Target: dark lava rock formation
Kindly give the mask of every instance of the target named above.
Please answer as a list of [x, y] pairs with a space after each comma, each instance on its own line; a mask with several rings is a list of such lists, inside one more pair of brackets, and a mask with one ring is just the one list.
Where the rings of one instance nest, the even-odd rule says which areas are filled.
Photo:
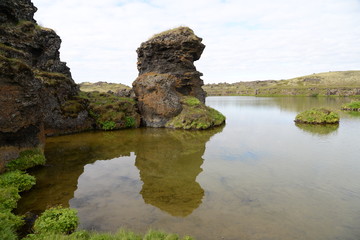
[[[156, 35], [147, 41], [142, 43], [137, 50], [138, 56], [138, 65], [139, 75], [133, 84], [133, 88], [138, 101], [139, 109], [145, 126], [154, 127], [197, 128], [193, 126], [189, 127], [166, 125], [170, 120], [182, 113], [184, 104], [183, 97], [189, 96], [197, 99], [204, 106], [206, 94], [202, 88], [203, 82], [200, 77], [202, 73], [198, 72], [193, 63], [199, 59], [206, 45], [201, 43], [202, 39], [196, 36], [190, 28], [186, 27], [180, 27], [175, 29], [169, 30]], [[210, 127], [224, 123], [225, 118], [221, 122], [205, 124]], [[197, 115], [201, 114], [198, 110]], [[205, 107], [203, 111], [207, 111]]]
[[[36, 115], [41, 114], [46, 132], [50, 134], [68, 132], [72, 132], [91, 128], [91, 123], [88, 119], [88, 113], [84, 110], [78, 114], [76, 118], [69, 118], [62, 110], [62, 106], [69, 100], [78, 94], [79, 89], [71, 77], [70, 69], [60, 59], [59, 49], [61, 44], [61, 39], [53, 30], [39, 26], [33, 18], [33, 16], [37, 9], [29, 0], [5, 0], [0, 2], [0, 54], [7, 59], [15, 59], [31, 69], [33, 77], [25, 82], [37, 82], [41, 86], [33, 93], [38, 95], [41, 103], [41, 111], [35, 111], [31, 114]], [[19, 69], [15, 74], [22, 73]], [[7, 106], [12, 106], [8, 101]], [[19, 124], [16, 120], [13, 124]], [[11, 84], [9, 81], [7, 85]]]
[[[59, 49], [61, 44], [61, 39], [53, 30], [39, 26], [33, 18], [34, 14], [37, 10], [30, 0], [0, 0], [0, 7], [0, 172], [2, 172], [7, 162], [18, 157], [21, 151], [34, 148], [43, 148], [45, 135], [64, 134], [99, 128], [106, 130], [138, 126], [140, 121], [137, 111], [136, 103], [127, 99], [109, 98], [96, 103], [100, 106], [93, 107], [92, 101], [98, 100], [80, 94], [78, 85], [73, 80], [69, 68], [60, 59]], [[123, 112], [114, 114], [118, 110]], [[101, 109], [102, 105], [106, 110]]]

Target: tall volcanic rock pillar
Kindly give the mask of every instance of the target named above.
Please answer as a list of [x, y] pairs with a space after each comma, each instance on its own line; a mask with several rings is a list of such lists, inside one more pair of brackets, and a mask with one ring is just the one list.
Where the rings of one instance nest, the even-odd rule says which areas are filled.
[[[137, 49], [138, 57], [138, 67], [139, 75], [133, 84], [133, 88], [138, 101], [139, 109], [141, 113], [144, 125], [152, 127], [191, 128], [201, 128], [201, 129], [220, 124], [214, 123], [207, 124], [206, 127], [189, 127], [189, 123], [194, 123], [194, 121], [188, 119], [189, 113], [189, 109], [183, 110], [191, 105], [197, 105], [205, 111], [198, 111], [197, 114], [204, 113], [208, 110], [205, 105], [205, 98], [206, 94], [202, 88], [204, 82], [199, 78], [203, 75], [195, 69], [194, 62], [199, 59], [206, 45], [201, 43], [202, 39], [196, 36], [190, 28], [186, 27], [180, 27], [175, 29], [169, 30], [153, 36], [152, 38], [145, 42]], [[174, 125], [169, 123], [181, 114], [185, 114], [187, 119], [182, 119], [188, 122], [187, 126]]]

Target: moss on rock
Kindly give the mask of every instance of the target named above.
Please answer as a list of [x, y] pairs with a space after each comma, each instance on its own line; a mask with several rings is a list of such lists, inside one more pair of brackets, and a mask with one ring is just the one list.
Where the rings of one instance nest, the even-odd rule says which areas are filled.
[[314, 108], [309, 110], [308, 110], [301, 113], [297, 115], [295, 121], [296, 123], [317, 124], [338, 124], [340, 119], [338, 114], [327, 109], [322, 108], [318, 109]]
[[193, 130], [207, 129], [216, 126], [222, 125], [225, 121], [226, 118], [221, 113], [214, 109], [210, 107], [206, 106], [202, 103], [195, 97], [186, 96], [181, 99], [182, 105], [183, 105], [183, 109], [180, 114], [170, 120], [166, 123], [166, 127], [180, 129], [195, 129]]
[[107, 130], [111, 130], [127, 128], [132, 128], [139, 127], [140, 123], [140, 116], [137, 112], [137, 108], [136, 101], [131, 98], [119, 97], [113, 94], [108, 93], [90, 92], [80, 92], [79, 97], [80, 98], [89, 100], [89, 104], [88, 109], [90, 115], [95, 121], [98, 129]]

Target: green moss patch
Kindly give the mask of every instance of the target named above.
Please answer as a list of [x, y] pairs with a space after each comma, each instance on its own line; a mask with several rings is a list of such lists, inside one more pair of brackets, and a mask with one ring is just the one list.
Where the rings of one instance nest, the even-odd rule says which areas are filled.
[[183, 109], [181, 113], [166, 123], [166, 127], [172, 128], [183, 129], [206, 129], [223, 124], [225, 121], [225, 117], [221, 113], [214, 109], [204, 105], [198, 99], [194, 97], [184, 97], [181, 101], [183, 105]]
[[17, 207], [17, 202], [20, 198], [20, 195], [17, 193], [19, 192], [17, 188], [15, 187], [10, 186], [5, 188], [0, 188], [0, 211], [7, 210], [11, 210]]
[[16, 232], [24, 223], [21, 216], [17, 216], [10, 211], [17, 207], [17, 203], [20, 198], [19, 192], [23, 191], [28, 190], [35, 184], [35, 178], [23, 172], [19, 171], [15, 171], [11, 172], [7, 172], [0, 175], [0, 235], [0, 239], [18, 239]]
[[317, 124], [335, 124], [339, 123], [339, 115], [336, 113], [329, 110], [323, 108], [317, 109], [314, 108], [303, 112], [297, 115], [295, 121], [296, 123]]
[[46, 72], [38, 70], [34, 70], [34, 72], [35, 78], [39, 80], [44, 84], [48, 86], [57, 86], [64, 83], [64, 82], [69, 83], [73, 82], [72, 81], [69, 77], [64, 74], [55, 72]]
[[135, 100], [130, 98], [120, 97], [113, 94], [108, 93], [92, 92], [80, 92], [79, 97], [80, 98], [88, 100], [89, 102], [88, 110], [90, 115], [95, 121], [98, 129], [107, 130], [111, 130], [127, 128], [134, 128], [139, 126], [140, 122], [140, 117], [137, 112], [137, 108]]
[[35, 177], [29, 175], [24, 172], [17, 170], [15, 171], [7, 172], [1, 175], [0, 176], [0, 187], [4, 188], [12, 186], [17, 188], [19, 192], [25, 191], [31, 189], [31, 188], [36, 182]]
[[88, 101], [84, 101], [83, 99], [75, 99], [73, 100], [68, 100], [64, 103], [61, 106], [61, 110], [64, 116], [72, 118], [77, 118], [80, 112], [85, 111], [88, 104]]
[[342, 110], [351, 111], [360, 111], [360, 101], [353, 101], [353, 102], [346, 104], [341, 107]]
[[26, 150], [22, 152], [21, 152], [19, 157], [7, 163], [6, 168], [11, 171], [18, 170], [25, 170], [38, 165], [44, 165], [46, 160], [44, 155], [42, 151], [39, 149], [35, 149], [31, 150]]
[[77, 215], [77, 211], [74, 209], [58, 207], [54, 207], [47, 210], [36, 220], [34, 225], [34, 229], [36, 233], [44, 233], [48, 232], [53, 233], [59, 233], [68, 234], [74, 232], [78, 225], [79, 221]]

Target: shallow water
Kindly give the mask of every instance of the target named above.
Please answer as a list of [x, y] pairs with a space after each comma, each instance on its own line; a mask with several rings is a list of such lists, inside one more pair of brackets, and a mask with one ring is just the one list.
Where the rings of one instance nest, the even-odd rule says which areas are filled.
[[360, 239], [360, 116], [342, 112], [340, 126], [311, 126], [295, 125], [293, 121], [298, 112], [314, 107], [326, 106], [335, 109], [350, 99], [338, 98], [285, 97], [280, 98], [232, 97], [208, 97], [207, 104], [221, 111], [227, 118], [226, 126], [206, 131], [186, 131], [162, 129], [139, 129], [110, 132], [92, 132], [47, 139], [46, 149], [47, 165], [32, 172], [37, 177], [37, 184], [34, 189], [24, 195], [19, 204], [18, 213], [32, 211], [38, 213], [55, 204], [73, 207], [78, 210], [82, 228], [106, 231], [115, 231], [122, 226], [141, 233], [151, 228], [195, 236], [198, 240], [227, 239], [285, 239], [330, 240], [334, 239], [351, 240]]

